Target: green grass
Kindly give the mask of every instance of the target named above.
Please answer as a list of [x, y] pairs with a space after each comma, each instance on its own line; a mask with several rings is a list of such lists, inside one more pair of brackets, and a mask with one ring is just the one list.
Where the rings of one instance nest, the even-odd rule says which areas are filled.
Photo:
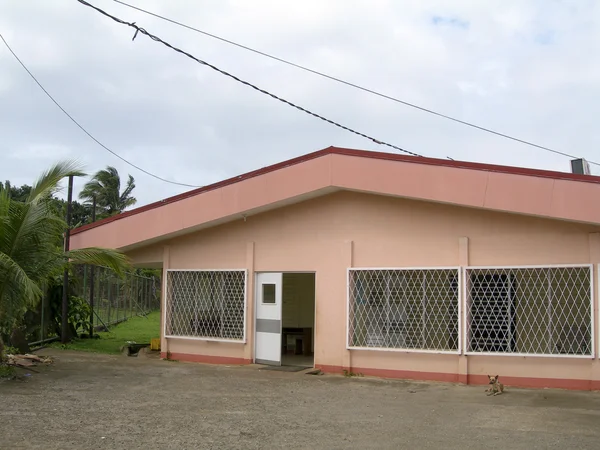
[[51, 347], [100, 353], [115, 354], [120, 353], [120, 348], [128, 341], [134, 341], [138, 343], [150, 343], [150, 339], [160, 337], [160, 312], [156, 311], [148, 314], [146, 318], [142, 316], [138, 316], [131, 318], [126, 321], [114, 326], [109, 327], [110, 331], [96, 333], [101, 337], [98, 339], [77, 339], [68, 344], [54, 343], [48, 345]]
[[135, 315], [138, 311], [132, 311], [128, 309], [123, 309], [111, 308], [109, 315], [109, 310], [105, 308], [95, 308], [95, 315], [94, 322], [101, 326], [100, 318], [102, 322], [107, 323], [114, 322], [122, 319], [126, 317], [131, 317]]

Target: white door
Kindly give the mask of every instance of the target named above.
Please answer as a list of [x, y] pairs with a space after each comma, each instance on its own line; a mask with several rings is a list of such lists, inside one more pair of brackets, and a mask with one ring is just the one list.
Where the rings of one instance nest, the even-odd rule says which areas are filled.
[[257, 287], [256, 293], [255, 352], [255, 363], [260, 364], [281, 366], [281, 333], [282, 311], [282, 273], [257, 273], [256, 285]]

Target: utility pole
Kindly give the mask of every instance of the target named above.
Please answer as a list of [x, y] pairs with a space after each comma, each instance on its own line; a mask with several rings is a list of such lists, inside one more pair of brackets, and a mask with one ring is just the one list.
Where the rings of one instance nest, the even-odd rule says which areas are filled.
[[[64, 268], [63, 281], [62, 304], [61, 341], [63, 344], [69, 342], [68, 323], [69, 301], [68, 294], [68, 289], [69, 277], [68, 266]], [[66, 219], [67, 227], [64, 240], [64, 249], [65, 253], [69, 251], [70, 247], [70, 234], [71, 222], [72, 202], [73, 180], [73, 175], [69, 175], [68, 189], [67, 206]]]
[[[91, 271], [90, 274], [90, 325], [89, 338], [93, 338], [94, 332], [94, 328], [93, 324], [94, 318], [94, 304], [95, 282], [95, 266], [90, 266]], [[92, 213], [92, 224], [96, 219], [96, 197], [94, 194], [93, 198]]]

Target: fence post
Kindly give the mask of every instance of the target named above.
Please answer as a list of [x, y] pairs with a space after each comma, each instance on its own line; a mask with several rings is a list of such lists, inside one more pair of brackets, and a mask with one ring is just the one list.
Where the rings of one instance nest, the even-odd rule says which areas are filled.
[[140, 303], [139, 300], [139, 279], [136, 275], [135, 278], [135, 301], [138, 306], [138, 310], [139, 308]]
[[[90, 316], [90, 329], [89, 334], [90, 338], [93, 338], [94, 332], [94, 305], [95, 283], [94, 277], [95, 273], [95, 266], [90, 266], [90, 290], [89, 294]], [[96, 197], [94, 194], [93, 196], [92, 213], [92, 218], [91, 216], [92, 224], [96, 219]]]
[[[65, 267], [63, 273], [63, 279], [61, 313], [61, 343], [65, 344], [69, 342], [71, 337], [70, 336], [68, 328], [69, 298], [69, 274], [68, 267]], [[69, 175], [67, 200], [66, 223], [66, 229], [64, 233], [64, 252], [67, 253], [70, 249], [70, 241], [72, 205], [73, 175]]]
[[132, 318], [133, 316], [133, 300], [131, 297], [131, 276], [128, 276], [127, 279], [127, 297], [129, 300], [129, 314]]
[[111, 289], [113, 293], [113, 304], [115, 315], [116, 316], [114, 322], [117, 323], [119, 322], [119, 306], [118, 289], [116, 289], [118, 285], [118, 280], [114, 279], [113, 278]]
[[[121, 309], [121, 305], [122, 301], [120, 289], [120, 281], [117, 277], [116, 284], [116, 288], [117, 308], [117, 323], [119, 320], [119, 312]], [[122, 317], [122, 319], [126, 319], [126, 315], [125, 317]]]
[[84, 265], [83, 268], [83, 289], [81, 297], [85, 299], [87, 283], [87, 265]]
[[108, 292], [107, 298], [108, 302], [107, 317], [106, 323], [111, 325], [110, 316], [111, 313], [112, 299], [111, 282], [110, 277], [106, 283]]
[[95, 281], [94, 277], [95, 273], [95, 267], [90, 265], [90, 283], [89, 294], [90, 316], [90, 337], [93, 337], [94, 331], [94, 303], [95, 285]]
[[147, 281], [149, 281], [145, 278], [144, 277], [143, 284], [143, 291], [145, 310], [147, 314], [149, 312], [148, 297], [148, 288], [147, 290], [148, 285]]
[[45, 292], [42, 296], [41, 303], [41, 313], [40, 332], [40, 340], [44, 340], [44, 320], [45, 316], [44, 312], [45, 308], [45, 299], [46, 295]]

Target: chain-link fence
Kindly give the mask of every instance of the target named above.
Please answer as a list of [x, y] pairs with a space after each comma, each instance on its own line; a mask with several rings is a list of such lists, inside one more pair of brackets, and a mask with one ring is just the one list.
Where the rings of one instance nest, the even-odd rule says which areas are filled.
[[[118, 277], [109, 269], [103, 267], [77, 266], [72, 269], [69, 281], [70, 290], [69, 317], [75, 331], [79, 333], [89, 333], [90, 308], [93, 304], [93, 325], [95, 330], [104, 329], [135, 316], [144, 315], [160, 309], [160, 273], [141, 274], [136, 272], [128, 272], [123, 279]], [[37, 309], [28, 312], [25, 320], [27, 324], [26, 335], [30, 344], [37, 344], [59, 336], [62, 298], [62, 276], [61, 281], [49, 286]]]
[[153, 276], [149, 277], [134, 273], [128, 273], [123, 279], [118, 277], [109, 269], [101, 267], [82, 266], [80, 272], [79, 278], [83, 281], [77, 284], [78, 291], [76, 295], [85, 300], [88, 305], [93, 306], [93, 321], [94, 327], [108, 327], [138, 315], [145, 315], [152, 311], [160, 309], [160, 278]]

